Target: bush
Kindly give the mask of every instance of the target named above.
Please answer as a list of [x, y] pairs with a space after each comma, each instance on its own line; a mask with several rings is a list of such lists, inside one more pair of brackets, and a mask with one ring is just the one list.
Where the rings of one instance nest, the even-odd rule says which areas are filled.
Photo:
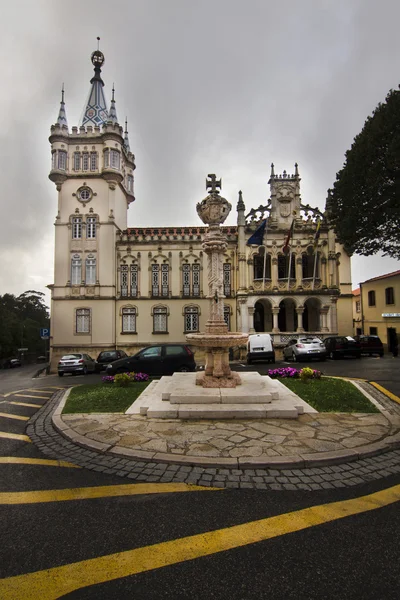
[[129, 375], [131, 375], [127, 373], [123, 373], [115, 375], [114, 379], [114, 383], [119, 387], [127, 387], [131, 383], [132, 379]]

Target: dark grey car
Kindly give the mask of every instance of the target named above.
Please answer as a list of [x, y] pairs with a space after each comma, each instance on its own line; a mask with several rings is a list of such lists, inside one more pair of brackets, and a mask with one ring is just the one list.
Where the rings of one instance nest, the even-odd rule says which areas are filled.
[[95, 372], [96, 362], [88, 354], [80, 353], [71, 353], [62, 357], [58, 363], [58, 375], [62, 376], [66, 373], [71, 373], [71, 375], [92, 373]]
[[106, 368], [106, 375], [113, 375], [125, 372], [133, 372], [137, 373], [141, 372], [150, 375], [169, 375], [175, 372], [190, 372], [196, 370], [196, 364], [194, 359], [194, 355], [189, 346], [185, 344], [159, 344], [145, 348], [136, 354], [116, 361], [110, 364]]

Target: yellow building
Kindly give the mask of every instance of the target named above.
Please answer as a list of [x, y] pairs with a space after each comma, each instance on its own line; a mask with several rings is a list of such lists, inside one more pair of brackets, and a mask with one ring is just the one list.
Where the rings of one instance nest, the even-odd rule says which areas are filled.
[[[134, 200], [134, 180], [135, 158], [130, 149], [126, 122], [124, 128], [119, 124], [113, 94], [109, 110], [104, 95], [101, 73], [104, 57], [99, 50], [92, 54], [94, 73], [80, 125], [69, 130], [63, 96], [57, 121], [51, 128], [52, 165], [49, 177], [55, 183], [58, 194], [58, 211], [55, 222], [55, 259], [54, 282], [51, 286], [51, 363], [53, 371], [60, 356], [69, 352], [86, 352], [95, 357], [102, 349], [121, 348], [129, 354], [150, 343], [184, 341], [186, 334], [204, 330], [209, 306], [206, 263], [201, 241], [206, 228], [200, 223], [185, 227], [127, 227], [128, 211]], [[328, 224], [327, 213], [302, 203], [300, 195], [300, 177], [297, 164], [293, 174], [275, 174], [273, 164], [269, 175], [270, 197], [266, 205], [246, 211], [241, 191], [238, 196], [236, 225], [222, 227], [228, 239], [223, 268], [224, 274], [225, 318], [230, 330], [244, 332], [271, 332], [278, 348], [294, 336], [309, 333], [320, 338], [337, 333], [348, 335], [352, 330], [352, 303], [350, 259]]]
[[394, 272], [372, 278], [360, 284], [360, 292], [359, 297], [361, 313], [357, 313], [359, 318], [361, 314], [361, 318], [357, 323], [357, 329], [361, 328], [363, 334], [378, 335], [387, 349], [390, 349], [391, 344], [391, 340], [400, 338], [400, 270]]

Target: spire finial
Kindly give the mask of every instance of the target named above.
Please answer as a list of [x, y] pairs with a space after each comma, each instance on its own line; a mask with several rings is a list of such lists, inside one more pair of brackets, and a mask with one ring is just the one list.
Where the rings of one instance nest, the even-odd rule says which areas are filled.
[[66, 115], [64, 97], [64, 82], [62, 85], [61, 95], [61, 99], [58, 117], [56, 122], [59, 126], [68, 128], [68, 125]]
[[295, 176], [298, 176], [299, 175], [298, 170], [298, 164], [296, 161], [295, 166]]
[[112, 94], [112, 102], [113, 102], [115, 101], [114, 96], [115, 91], [114, 87], [114, 83], [113, 81]]
[[274, 170], [274, 163], [271, 163], [271, 172], [270, 176], [272, 179], [275, 175]]
[[99, 47], [100, 37], [97, 37], [97, 49], [99, 52]]
[[103, 89], [104, 85], [101, 75], [101, 69], [105, 61], [104, 55], [99, 49], [99, 45], [100, 37], [97, 37], [98, 47], [91, 55], [91, 61], [94, 67], [94, 75], [90, 81], [91, 87], [89, 93], [89, 95], [84, 108], [83, 114], [80, 120], [80, 125], [100, 126], [107, 122], [108, 118], [108, 112]]
[[126, 116], [125, 120], [125, 124], [124, 139], [124, 146], [127, 152], [130, 152], [130, 147], [128, 135], [128, 127], [127, 129], [128, 121]]
[[61, 103], [64, 103], [64, 83], [62, 83], [62, 96]]
[[114, 84], [113, 82], [112, 92], [112, 96], [110, 109], [109, 111], [108, 122], [114, 123], [114, 124], [118, 123], [118, 121], [115, 104], [115, 99], [114, 95], [115, 93]]

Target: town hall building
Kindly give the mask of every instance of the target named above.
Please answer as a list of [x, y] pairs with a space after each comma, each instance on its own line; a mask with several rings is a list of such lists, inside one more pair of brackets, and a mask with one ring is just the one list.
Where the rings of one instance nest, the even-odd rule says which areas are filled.
[[[57, 121], [51, 128], [50, 139], [52, 160], [49, 178], [54, 182], [58, 195], [58, 210], [55, 221], [55, 247], [54, 280], [51, 289], [51, 366], [53, 371], [61, 355], [72, 352], [85, 352], [94, 358], [104, 349], [122, 349], [131, 355], [148, 344], [184, 341], [186, 334], [203, 331], [208, 315], [206, 256], [201, 247], [206, 227], [202, 224], [180, 227], [164, 227], [155, 223], [153, 227], [128, 226], [128, 210], [134, 211], [134, 185], [135, 155], [131, 152], [126, 121], [123, 127], [118, 120], [113, 90], [109, 109], [105, 98], [101, 71], [105, 56], [97, 49], [90, 58], [95, 69], [80, 125], [68, 128], [63, 92]], [[335, 334], [349, 335], [353, 332], [350, 258], [329, 225], [330, 194], [323, 211], [302, 203], [300, 195], [300, 174], [296, 163], [293, 173], [275, 174], [273, 164], [269, 175], [270, 199], [258, 208], [246, 208], [242, 193], [238, 191], [236, 226], [221, 226], [227, 239], [223, 268], [224, 316], [229, 330], [246, 333], [270, 332], [278, 349], [292, 338], [306, 334], [321, 338]]]

